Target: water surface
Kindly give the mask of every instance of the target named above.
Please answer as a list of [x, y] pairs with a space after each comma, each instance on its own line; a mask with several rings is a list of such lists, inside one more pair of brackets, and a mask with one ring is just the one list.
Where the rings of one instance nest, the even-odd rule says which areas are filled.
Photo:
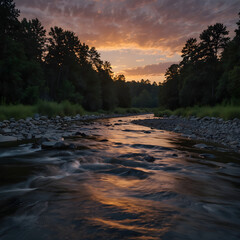
[[188, 141], [173, 133], [149, 128], [132, 124], [130, 120], [152, 116], [144, 116], [107, 119], [98, 121], [80, 128], [80, 131], [86, 133], [87, 137], [75, 137], [66, 140], [83, 146], [80, 150], [49, 150], [33, 149], [31, 143], [5, 147], [0, 148], [0, 240], [23, 240], [96, 239], [170, 239], [197, 240], [203, 239], [234, 240], [240, 239], [240, 163], [238, 155], [218, 147], [211, 150], [198, 149], [192, 146], [197, 142]]

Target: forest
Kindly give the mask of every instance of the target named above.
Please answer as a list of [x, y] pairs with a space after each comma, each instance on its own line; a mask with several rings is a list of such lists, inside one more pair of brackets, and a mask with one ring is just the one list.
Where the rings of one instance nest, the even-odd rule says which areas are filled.
[[199, 41], [195, 38], [188, 39], [181, 52], [182, 61], [178, 64], [171, 65], [167, 70], [165, 75], [166, 79], [160, 86], [159, 95], [159, 105], [172, 110], [180, 107], [203, 106], [213, 106], [217, 104], [231, 104], [240, 105], [240, 18], [237, 23], [237, 27], [234, 38], [231, 40], [229, 37], [229, 32], [224, 24], [218, 23], [210, 26], [200, 34]]
[[48, 33], [37, 18], [29, 20], [25, 18], [19, 21], [20, 13], [12, 0], [0, 0], [0, 105], [17, 104], [33, 105], [40, 100], [57, 102], [68, 101], [72, 103], [82, 105], [87, 111], [111, 110], [117, 107], [125, 108], [132, 107], [152, 108], [159, 107], [170, 109], [193, 106], [213, 106], [220, 103], [240, 103], [240, 19], [237, 23], [234, 39], [229, 39], [229, 32], [224, 24], [218, 23], [210, 26], [200, 34], [199, 39], [193, 38], [188, 39], [181, 52], [182, 61], [178, 64], [173, 64], [167, 69], [164, 82], [158, 85], [147, 80], [127, 82], [124, 75], [114, 75], [110, 62], [101, 60], [100, 54], [95, 47], [91, 47], [81, 41], [75, 33], [56, 26], [50, 28]]
[[56, 26], [52, 27], [48, 34], [38, 19], [27, 20], [26, 17], [19, 21], [20, 11], [15, 7], [15, 3], [11, 0], [0, 0], [0, 104], [23, 104], [30, 105], [34, 104], [40, 100], [60, 102], [66, 100], [74, 104], [81, 104], [87, 111], [107, 110], [111, 110], [117, 107], [127, 108], [128, 107], [157, 107], [158, 103], [158, 87], [156, 83], [151, 83], [147, 80], [127, 82], [124, 75], [114, 75], [110, 62], [101, 60], [100, 54], [95, 47], [90, 47], [86, 44], [81, 42], [79, 38], [74, 32], [66, 30]]

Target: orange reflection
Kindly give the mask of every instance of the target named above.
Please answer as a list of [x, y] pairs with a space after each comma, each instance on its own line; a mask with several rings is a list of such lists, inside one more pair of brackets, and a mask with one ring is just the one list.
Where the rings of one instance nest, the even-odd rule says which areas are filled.
[[[158, 235], [158, 236], [162, 233], [167, 232], [168, 228], [169, 227], [160, 228], [162, 229], [148, 227], [142, 226], [138, 226], [135, 224], [136, 220], [129, 220], [131, 219], [121, 220], [117, 221], [104, 219], [100, 218], [91, 218], [93, 219], [88, 219], [99, 224], [100, 223], [107, 226], [107, 227], [114, 228], [122, 230], [130, 230], [139, 232], [146, 235], [150, 233], [151, 231], [151, 234]], [[144, 236], [145, 237], [142, 236], [137, 239], [160, 239], [155, 237], [149, 237], [151, 238]], [[136, 239], [135, 236], [134, 239]], [[129, 239], [131, 239], [130, 237]]]

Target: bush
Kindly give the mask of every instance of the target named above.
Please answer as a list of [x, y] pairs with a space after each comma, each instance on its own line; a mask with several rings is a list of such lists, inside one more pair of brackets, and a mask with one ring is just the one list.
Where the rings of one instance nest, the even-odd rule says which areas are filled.
[[30, 106], [19, 104], [17, 105], [1, 105], [0, 108], [0, 120], [3, 120], [12, 118], [19, 119], [28, 117], [32, 117], [36, 111], [36, 107], [34, 106]]
[[174, 113], [170, 110], [162, 110], [164, 111], [160, 111], [156, 113], [155, 114], [156, 117], [162, 117], [166, 115], [167, 116], [169, 116], [173, 114]]
[[81, 105], [76, 104], [72, 104], [68, 101], [64, 101], [60, 103], [43, 101], [40, 101], [37, 105], [37, 110], [39, 114], [44, 115], [51, 117], [58, 115], [63, 116], [72, 116], [78, 114], [83, 115], [85, 112]]

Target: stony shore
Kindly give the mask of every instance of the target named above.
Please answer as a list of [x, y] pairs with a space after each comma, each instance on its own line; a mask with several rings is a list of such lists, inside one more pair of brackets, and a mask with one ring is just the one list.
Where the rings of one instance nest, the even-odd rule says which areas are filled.
[[[49, 146], [61, 141], [61, 139], [79, 134], [79, 128], [82, 125], [92, 124], [88, 120], [95, 120], [105, 118], [120, 117], [124, 115], [117, 114], [105, 115], [86, 115], [82, 116], [78, 115], [72, 117], [68, 116], [63, 117], [57, 116], [53, 118], [49, 118], [46, 116], [39, 116], [37, 113], [34, 118], [29, 117], [25, 119], [21, 119], [16, 121], [15, 119], [5, 120], [0, 123], [0, 143], [7, 142], [19, 141], [28, 140], [35, 140], [41, 144], [44, 142], [50, 142]], [[124, 116], [127, 116], [126, 113]]]
[[[141, 120], [134, 120], [133, 123], [153, 128], [181, 133], [182, 136], [188, 138], [188, 139], [201, 140], [209, 142], [213, 142], [224, 146], [231, 149], [236, 152], [240, 152], [240, 119], [237, 119], [225, 121], [221, 118], [207, 117], [202, 118], [194, 117], [186, 118], [175, 116], [171, 116], [169, 117], [165, 116], [162, 118], [149, 119]], [[202, 144], [200, 147], [202, 146], [202, 148], [207, 147], [206, 145]]]

